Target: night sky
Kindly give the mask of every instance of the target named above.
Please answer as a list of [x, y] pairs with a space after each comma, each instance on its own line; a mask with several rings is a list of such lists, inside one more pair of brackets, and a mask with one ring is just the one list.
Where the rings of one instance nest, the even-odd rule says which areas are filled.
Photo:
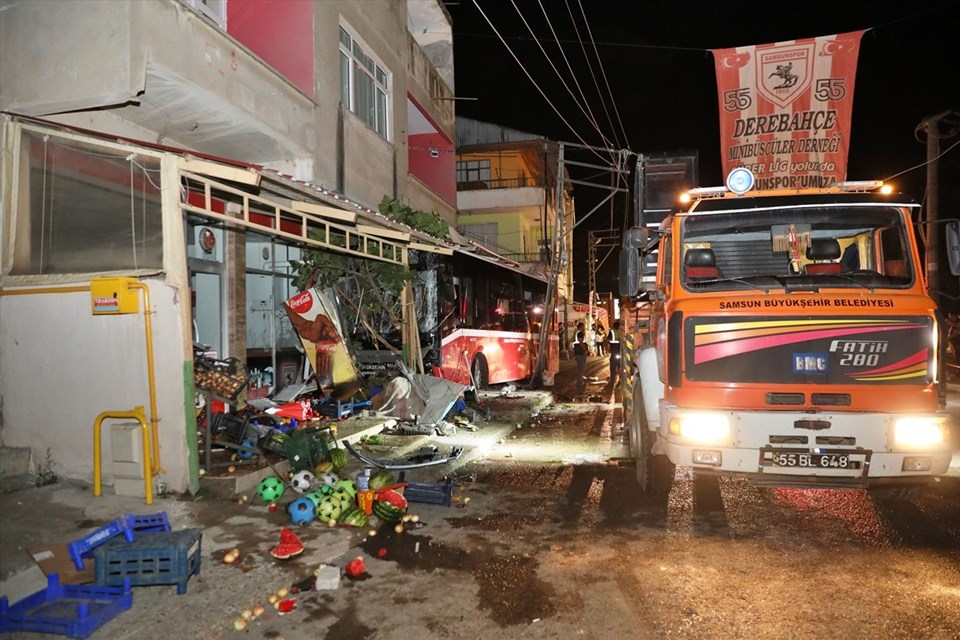
[[[707, 50], [766, 43], [869, 29], [862, 39], [856, 80], [848, 179], [884, 179], [926, 162], [926, 142], [914, 137], [921, 120], [945, 111], [960, 111], [960, 2], [820, 1], [769, 3], [735, 1], [549, 0], [459, 0], [446, 3], [454, 26], [456, 96], [478, 100], [457, 100], [457, 114], [541, 135], [554, 140], [603, 146], [602, 139], [572, 98], [525, 25], [526, 20], [570, 88], [580, 95], [560, 50], [561, 46], [604, 134], [634, 152], [649, 154], [693, 149], [699, 153], [700, 186], [721, 185], [718, 106], [714, 58]], [[940, 159], [941, 217], [960, 216], [960, 150], [959, 146]], [[610, 228], [608, 204], [575, 231], [575, 299], [587, 300], [586, 230]], [[891, 180], [903, 191], [921, 201], [926, 183], [926, 167], [921, 167]], [[598, 291], [616, 291], [615, 254], [598, 275]], [[597, 189], [575, 188], [578, 215], [589, 211], [598, 196]], [[521, 63], [559, 112], [558, 116], [521, 68]], [[619, 229], [625, 203], [615, 205], [614, 226]], [[956, 136], [941, 141], [941, 152], [960, 138]], [[511, 55], [496, 33], [503, 37], [520, 64]], [[584, 46], [595, 76], [585, 62]]]

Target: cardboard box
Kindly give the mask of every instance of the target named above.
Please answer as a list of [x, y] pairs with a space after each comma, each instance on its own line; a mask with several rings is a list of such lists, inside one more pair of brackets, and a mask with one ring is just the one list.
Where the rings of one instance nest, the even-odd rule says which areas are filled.
[[84, 558], [84, 568], [78, 571], [68, 552], [68, 545], [64, 543], [55, 543], [53, 544], [39, 545], [27, 548], [27, 552], [31, 555], [44, 574], [48, 576], [52, 573], [59, 573], [59, 584], [83, 584], [93, 582], [95, 577], [95, 561], [91, 558]]

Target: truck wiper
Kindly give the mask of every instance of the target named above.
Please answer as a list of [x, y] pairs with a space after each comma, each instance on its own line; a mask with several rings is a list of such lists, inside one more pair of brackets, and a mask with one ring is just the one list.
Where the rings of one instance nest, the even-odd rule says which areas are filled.
[[740, 278], [725, 277], [723, 278], [716, 278], [712, 279], [698, 280], [695, 282], [686, 282], [687, 285], [692, 285], [715, 284], [731, 282], [739, 283], [745, 285], [750, 288], [766, 293], [770, 293], [770, 287], [761, 286]]

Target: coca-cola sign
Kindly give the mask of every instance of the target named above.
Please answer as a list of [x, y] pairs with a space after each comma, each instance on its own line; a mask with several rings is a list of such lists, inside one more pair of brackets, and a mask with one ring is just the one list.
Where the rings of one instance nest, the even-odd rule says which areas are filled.
[[307, 312], [312, 308], [313, 302], [313, 297], [309, 291], [305, 291], [288, 300], [288, 304], [292, 310], [300, 314], [303, 314]]

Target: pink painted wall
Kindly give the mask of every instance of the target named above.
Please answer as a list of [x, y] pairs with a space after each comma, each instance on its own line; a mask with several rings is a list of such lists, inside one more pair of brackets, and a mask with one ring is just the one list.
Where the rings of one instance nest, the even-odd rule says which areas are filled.
[[[408, 108], [417, 109], [432, 129], [428, 132], [418, 131], [408, 134], [407, 138], [408, 148], [408, 173], [416, 177], [439, 195], [449, 204], [456, 206], [456, 157], [454, 144], [444, 135], [431, 117], [412, 97], [408, 95]], [[438, 157], [433, 157], [431, 150], [435, 150]]]
[[[409, 173], [415, 176], [443, 198], [448, 204], [456, 205], [456, 160], [453, 144], [439, 133], [412, 135], [408, 137], [408, 153]], [[430, 148], [436, 149], [440, 155], [435, 158], [431, 156]]]
[[314, 74], [313, 0], [230, 0], [227, 4], [227, 32], [251, 50], [310, 97], [315, 97]]

